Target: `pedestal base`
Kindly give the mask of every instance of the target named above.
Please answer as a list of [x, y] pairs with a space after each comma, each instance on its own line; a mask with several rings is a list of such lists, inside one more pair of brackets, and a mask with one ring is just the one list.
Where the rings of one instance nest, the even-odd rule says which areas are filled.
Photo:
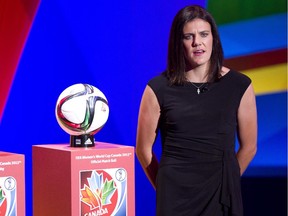
[[96, 142], [95, 147], [85, 148], [73, 148], [68, 145], [41, 145], [33, 146], [33, 208], [34, 216], [49, 216], [54, 215], [77, 216], [100, 215], [131, 216], [135, 216], [134, 185], [134, 147], [106, 143]]
[[10, 215], [25, 216], [25, 166], [24, 155], [5, 152], [0, 152], [0, 215]]

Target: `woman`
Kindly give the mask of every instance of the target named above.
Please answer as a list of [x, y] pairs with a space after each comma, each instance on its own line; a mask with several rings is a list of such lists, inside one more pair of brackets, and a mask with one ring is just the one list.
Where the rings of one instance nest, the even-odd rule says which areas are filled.
[[[179, 11], [175, 17], [171, 27], [168, 52], [168, 65], [166, 71], [150, 80], [144, 91], [139, 112], [137, 135], [136, 154], [149, 180], [156, 190], [157, 198], [157, 216], [178, 216], [218, 216], [222, 215], [241, 216], [243, 212], [240, 183], [240, 177], [244, 172], [256, 153], [257, 123], [255, 97], [250, 79], [244, 75], [223, 66], [223, 54], [222, 47], [214, 19], [206, 10], [199, 6], [188, 6]], [[159, 128], [162, 144], [162, 155], [159, 165], [152, 148]], [[240, 148], [235, 153], [235, 135], [237, 131]]]

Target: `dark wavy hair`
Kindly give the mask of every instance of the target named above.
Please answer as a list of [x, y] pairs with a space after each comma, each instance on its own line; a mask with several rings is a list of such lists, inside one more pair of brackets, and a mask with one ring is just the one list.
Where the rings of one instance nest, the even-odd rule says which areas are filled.
[[212, 52], [210, 60], [210, 65], [207, 76], [208, 76], [208, 82], [214, 82], [219, 79], [224, 57], [223, 51], [216, 23], [214, 19], [211, 14], [202, 7], [197, 5], [193, 5], [191, 6], [187, 6], [179, 11], [176, 15], [174, 19], [171, 27], [168, 48], [167, 68], [165, 72], [164, 72], [172, 84], [183, 84], [186, 80], [185, 74], [186, 64], [184, 53], [183, 42], [183, 29], [185, 24], [197, 18], [204, 20], [210, 24], [213, 38], [213, 43]]

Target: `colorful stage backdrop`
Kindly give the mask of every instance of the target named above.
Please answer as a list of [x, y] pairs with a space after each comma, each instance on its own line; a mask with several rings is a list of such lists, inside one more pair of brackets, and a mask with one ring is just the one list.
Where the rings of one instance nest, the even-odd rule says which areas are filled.
[[[0, 151], [6, 151], [25, 154], [26, 160], [26, 193], [27, 215], [32, 215], [31, 151], [32, 145], [68, 143], [70, 138], [57, 124], [54, 113], [56, 100], [61, 92], [67, 87], [76, 83], [89, 83], [103, 91], [109, 100], [110, 115], [107, 123], [95, 138], [99, 141], [135, 146], [138, 109], [143, 90], [148, 80], [164, 70], [166, 65], [167, 46], [170, 27], [173, 17], [180, 8], [192, 3], [199, 4], [207, 8], [214, 16], [218, 24], [225, 53], [227, 66], [243, 72], [252, 78], [257, 96], [259, 131], [258, 153], [244, 176], [285, 176], [287, 167], [287, 20], [286, 1], [256, 1], [231, 0], [207, 1], [202, 0], [162, 1], [95, 1], [41, 0], [0, 0]], [[136, 160], [136, 215], [154, 215], [155, 207], [154, 192]], [[159, 140], [154, 148], [159, 155], [160, 146]], [[54, 198], [61, 198], [58, 194]]]

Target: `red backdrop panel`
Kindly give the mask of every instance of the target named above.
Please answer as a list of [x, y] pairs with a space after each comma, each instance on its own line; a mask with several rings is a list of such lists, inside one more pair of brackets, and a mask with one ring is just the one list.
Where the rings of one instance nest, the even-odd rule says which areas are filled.
[[23, 49], [37, 10], [40, 2], [40, 0], [31, 0], [27, 1], [19, 0], [0, 0], [0, 122], [1, 120], [5, 105], [10, 89], [18, 64]]

